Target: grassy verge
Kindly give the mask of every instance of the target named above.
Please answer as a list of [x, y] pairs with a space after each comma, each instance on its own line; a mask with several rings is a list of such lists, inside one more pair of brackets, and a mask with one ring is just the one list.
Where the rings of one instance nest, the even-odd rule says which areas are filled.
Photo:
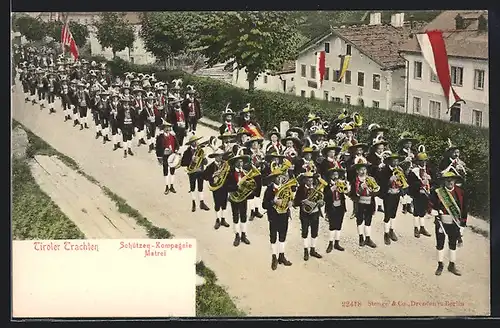
[[[18, 239], [74, 239], [85, 238], [72, 221], [63, 214], [57, 206], [38, 186], [32, 176], [26, 160], [24, 166], [14, 163], [14, 170], [17, 166], [18, 173], [14, 172], [13, 177], [14, 194], [13, 199], [13, 224], [15, 232], [14, 213], [17, 207], [18, 212], [16, 220], [22, 224], [18, 224], [18, 235], [24, 237]], [[101, 184], [94, 178], [83, 171], [73, 159], [59, 152], [18, 122], [13, 121], [13, 128], [20, 127], [28, 134], [29, 145], [27, 150], [28, 158], [37, 155], [57, 156], [59, 159], [92, 182], [100, 186], [103, 191], [116, 205], [119, 212], [126, 214], [135, 220], [137, 224], [145, 228], [150, 239], [166, 239], [175, 237], [168, 230], [154, 226], [149, 220], [132, 207], [123, 199]], [[233, 317], [242, 316], [246, 314], [237, 308], [224, 288], [218, 285], [215, 273], [206, 267], [202, 261], [196, 265], [196, 273], [205, 278], [206, 282], [203, 286], [197, 286], [196, 307], [197, 316], [205, 317], [214, 316], [220, 316]], [[34, 195], [36, 190], [46, 197], [37, 201], [26, 202], [30, 200], [30, 195]], [[26, 214], [26, 208], [42, 217], [31, 221]], [[16, 189], [22, 189], [24, 197], [20, 197], [19, 190], [16, 195]], [[52, 207], [41, 207], [36, 204], [48, 204]], [[31, 189], [23, 189], [29, 184]], [[45, 234], [40, 236], [40, 230]], [[25, 216], [29, 220], [22, 220]], [[48, 232], [43, 231], [48, 228]]]

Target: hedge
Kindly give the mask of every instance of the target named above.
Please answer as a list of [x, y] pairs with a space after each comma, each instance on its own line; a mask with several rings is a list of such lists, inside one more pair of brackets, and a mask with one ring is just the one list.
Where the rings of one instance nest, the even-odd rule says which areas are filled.
[[[359, 112], [363, 118], [364, 127], [374, 122], [391, 129], [388, 138], [390, 145], [396, 145], [399, 134], [405, 131], [411, 131], [424, 144], [432, 165], [437, 165], [441, 159], [449, 138], [463, 149], [461, 157], [466, 163], [470, 171], [467, 177], [467, 189], [470, 199], [470, 213], [489, 221], [489, 129], [480, 128], [461, 124], [447, 122], [417, 115], [401, 113], [389, 110], [348, 105], [319, 100], [298, 97], [294, 95], [256, 90], [251, 92], [231, 85], [225, 82], [205, 77], [197, 77], [181, 71], [166, 71], [152, 65], [134, 65], [122, 60], [116, 60], [108, 62], [114, 75], [129, 71], [136, 71], [149, 74], [154, 72], [158, 80], [167, 81], [181, 77], [185, 84], [192, 84], [199, 93], [202, 99], [205, 117], [218, 121], [223, 110], [229, 101], [233, 110], [239, 110], [249, 103], [255, 108], [258, 119], [264, 130], [268, 130], [274, 126], [279, 126], [280, 121], [286, 120], [292, 125], [302, 125], [308, 113], [313, 112], [324, 118], [331, 118], [340, 114], [343, 108], [347, 108], [351, 112]], [[358, 138], [364, 142], [369, 138], [367, 129], [361, 129]]]

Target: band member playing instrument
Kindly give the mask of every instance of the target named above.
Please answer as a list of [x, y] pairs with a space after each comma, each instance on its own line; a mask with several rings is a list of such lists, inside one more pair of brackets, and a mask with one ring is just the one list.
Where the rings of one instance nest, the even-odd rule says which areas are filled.
[[179, 99], [174, 99], [171, 103], [174, 109], [171, 112], [169, 119], [170, 123], [173, 125], [173, 129], [178, 139], [180, 145], [182, 146], [186, 135], [186, 119], [184, 113], [181, 108]]
[[320, 128], [313, 132], [310, 136], [312, 143], [312, 144], [317, 146], [319, 151], [323, 151], [322, 150], [328, 143], [327, 139], [326, 141], [327, 133], [324, 129]]
[[46, 99], [46, 94], [44, 86], [44, 70], [40, 67], [38, 67], [36, 71], [36, 89], [38, 96], [38, 102], [40, 106], [40, 110], [41, 110], [45, 107]]
[[[388, 129], [380, 126], [379, 124], [373, 123], [368, 126], [368, 130], [370, 134], [370, 137], [373, 141], [375, 144], [375, 140], [380, 141], [378, 140], [382, 140], [386, 141], [386, 137], [385, 135], [388, 131]], [[387, 144], [386, 147], [387, 149]]]
[[230, 166], [224, 158], [227, 154], [226, 152], [219, 148], [215, 152], [207, 156], [215, 160], [207, 166], [203, 174], [205, 180], [209, 181], [210, 188], [212, 191], [214, 202], [214, 207], [216, 214], [216, 219], [214, 227], [215, 231], [221, 227], [219, 226], [227, 227], [231, 226], [226, 221], [228, 197], [228, 179], [230, 172]]
[[100, 115], [104, 112], [105, 102], [102, 98], [100, 92], [97, 92], [92, 98], [91, 106], [91, 111], [94, 122], [94, 124], [96, 127], [96, 134], [95, 139], [97, 139], [102, 136], [102, 128], [100, 123], [101, 117], [100, 119]]
[[[277, 198], [277, 194], [280, 189], [285, 183], [288, 178], [285, 172], [277, 168], [270, 173], [266, 178], [265, 184], [268, 186], [264, 194], [262, 206], [267, 212], [269, 224], [270, 240], [272, 252], [272, 257], [271, 266], [272, 270], [276, 270], [278, 265], [291, 266], [292, 264], [285, 256], [285, 244], [288, 228], [288, 221], [290, 217], [290, 207], [292, 206], [292, 202]], [[287, 211], [277, 211], [276, 206], [280, 208], [287, 208]], [[283, 202], [287, 202], [287, 204], [283, 204]], [[277, 240], [280, 243], [277, 245]]]
[[146, 141], [144, 140], [145, 134], [145, 125], [147, 121], [147, 117], [146, 104], [143, 95], [145, 92], [141, 87], [135, 87], [132, 91], [135, 100], [133, 104], [134, 108], [136, 112], [135, 133], [138, 143], [138, 146], [142, 145], [146, 145]]
[[347, 124], [341, 129], [342, 136], [340, 139], [338, 143], [341, 147], [343, 153], [347, 153], [349, 148], [352, 146], [357, 144], [358, 142], [355, 135], [357, 131], [357, 129], [352, 122], [351, 124]]
[[444, 172], [441, 178], [442, 185], [434, 190], [431, 194], [430, 200], [433, 208], [433, 215], [435, 215], [436, 248], [438, 255], [438, 266], [435, 274], [439, 276], [443, 273], [444, 249], [446, 236], [448, 237], [449, 255], [449, 260], [448, 271], [460, 277], [461, 273], [456, 267], [456, 251], [457, 243], [461, 238], [461, 230], [465, 228], [467, 223], [468, 209], [468, 201], [465, 191], [455, 184], [463, 179], [452, 171]]
[[228, 179], [228, 190], [230, 194], [229, 200], [231, 205], [233, 221], [233, 229], [235, 234], [235, 238], [233, 242], [233, 246], [238, 247], [241, 241], [249, 246], [250, 242], [247, 237], [247, 218], [248, 204], [247, 199], [254, 190], [249, 190], [236, 200], [235, 194], [242, 191], [242, 187], [248, 180], [249, 171], [245, 170], [244, 167], [245, 162], [250, 163], [251, 159], [249, 155], [244, 155], [243, 151], [239, 151], [236, 156], [229, 159], [229, 163], [231, 168]]
[[275, 167], [276, 168], [280, 167], [282, 165], [282, 161], [286, 158], [274, 149], [270, 149], [271, 151], [266, 152], [265, 159], [262, 171], [262, 179], [263, 183], [269, 182], [271, 182], [267, 180], [267, 176], [268, 176], [273, 172]]
[[337, 146], [337, 145], [334, 141], [330, 141], [322, 150], [322, 154], [324, 159], [319, 165], [319, 172], [323, 178], [323, 179], [328, 180], [328, 170], [332, 168], [337, 168], [341, 166], [341, 163], [337, 160], [338, 156], [336, 155], [340, 152], [341, 148]]
[[254, 111], [254, 109], [250, 107], [250, 104], [246, 104], [248, 105], [240, 111], [240, 121], [238, 125], [245, 130], [252, 136], [262, 137], [262, 139], [264, 135], [260, 126], [256, 121], [252, 119], [251, 115]]
[[156, 128], [162, 124], [162, 118], [160, 112], [158, 108], [155, 104], [155, 99], [154, 95], [151, 91], [150, 93], [146, 95], [146, 102], [144, 111], [146, 116], [146, 132], [147, 142], [149, 146], [149, 152], [152, 152], [155, 147], [154, 139], [156, 136]]
[[117, 116], [117, 120], [119, 128], [122, 133], [124, 148], [124, 156], [126, 159], [127, 154], [133, 156], [134, 154], [132, 151], [131, 146], [134, 130], [134, 122], [136, 118], [136, 113], [130, 105], [131, 99], [129, 98], [122, 98], [121, 101], [121, 106], [118, 111]]
[[[259, 170], [259, 172], [262, 172], [265, 158], [265, 154], [262, 150], [263, 141], [265, 141], [260, 137], [253, 137], [245, 143], [246, 148], [245, 153], [251, 157], [251, 164]], [[260, 213], [259, 209], [261, 202], [262, 180], [262, 176], [260, 175], [254, 178], [257, 183], [257, 185], [253, 193], [247, 198], [250, 211], [250, 216], [249, 220], [253, 221], [255, 217], [260, 218], [264, 216]]]
[[453, 145], [450, 139], [448, 139], [448, 147], [445, 152], [443, 158], [439, 164], [439, 171], [444, 172], [452, 170], [457, 174], [461, 176], [462, 178], [461, 182], [456, 183], [460, 186], [460, 185], [465, 179], [467, 172], [466, 164], [460, 159], [460, 147]]
[[[404, 158], [400, 164], [401, 167], [404, 171], [408, 179], [410, 170], [413, 166], [413, 162], [416, 154], [412, 147], [418, 142], [409, 132], [403, 132], [398, 141], [399, 155]], [[412, 199], [407, 188], [403, 190], [401, 200], [403, 214], [408, 212], [413, 214], [412, 203]]]
[[321, 128], [321, 117], [320, 117], [315, 114], [312, 113], [308, 114], [307, 119], [304, 125], [304, 131], [308, 134], [306, 135], [310, 136], [316, 131]]
[[[315, 180], [320, 176], [311, 172], [307, 172], [301, 175], [302, 180], [295, 195], [294, 202], [294, 207], [300, 207], [299, 216], [301, 223], [301, 235], [304, 245], [304, 253], [303, 257], [306, 262], [310, 256], [317, 258], [323, 258], [316, 250], [316, 244], [319, 227], [319, 218], [321, 214], [320, 208], [324, 205], [323, 196], [323, 189], [326, 185], [326, 181], [321, 185], [322, 179], [315, 183]], [[309, 228], [311, 236], [309, 241]]]
[[185, 117], [187, 117], [188, 129], [193, 135], [196, 133], [197, 124], [199, 119], [202, 117], [201, 106], [199, 100], [195, 98], [196, 93], [194, 89], [191, 85], [187, 85], [187, 93], [186, 98], [182, 104], [181, 107], [184, 113]]
[[240, 147], [244, 147], [244, 146], [248, 140], [252, 137], [252, 134], [243, 128], [240, 128], [237, 132], [236, 141], [237, 146], [238, 144], [238, 150], [239, 148]]
[[219, 127], [219, 131], [221, 135], [227, 132], [232, 133], [236, 133], [237, 129], [235, 125], [232, 121], [234, 113], [230, 107], [229, 109], [229, 103], [224, 111], [223, 110], [222, 116], [223, 124]]
[[109, 111], [109, 122], [111, 130], [113, 146], [113, 151], [116, 151], [120, 146], [120, 139], [121, 137], [119, 133], [119, 124], [117, 119], [117, 115], [121, 106], [119, 99], [119, 94], [116, 92], [112, 92], [108, 105]]
[[314, 173], [318, 173], [318, 171], [315, 163], [313, 159], [313, 154], [316, 153], [313, 148], [309, 147], [303, 147], [302, 152], [302, 156], [297, 156], [295, 161], [294, 164], [294, 176], [298, 176], [303, 173], [311, 172]]
[[54, 75], [54, 73], [49, 71], [45, 80], [44, 81], [44, 91], [46, 95], [49, 110], [49, 114], [55, 113], [54, 105], [55, 97], [57, 91], [59, 87]]
[[103, 144], [104, 144], [112, 139], [109, 138], [110, 112], [109, 105], [109, 100], [110, 94], [108, 91], [104, 91], [101, 93], [101, 97], [103, 102], [103, 107], [99, 115], [100, 121], [100, 125], [102, 129], [101, 132], [102, 137], [103, 135]]
[[414, 160], [415, 164], [415, 167], [411, 169], [408, 176], [409, 194], [413, 199], [414, 209], [413, 208], [414, 224], [414, 235], [417, 239], [421, 235], [428, 236], [432, 236], [425, 228], [425, 217], [428, 212], [429, 206], [429, 198], [431, 190], [432, 172], [427, 162], [428, 158], [427, 153], [418, 153]]
[[324, 196], [326, 216], [327, 216], [329, 224], [329, 242], [326, 251], [328, 254], [334, 249], [340, 251], [344, 251], [344, 248], [339, 243], [344, 216], [346, 211], [346, 200], [345, 195], [350, 192], [350, 184], [345, 179], [346, 170], [340, 167], [329, 169], [326, 176], [329, 184], [325, 189]]
[[396, 153], [392, 153], [384, 159], [385, 166], [377, 172], [378, 179], [377, 181], [381, 187], [380, 194], [383, 200], [384, 212], [384, 242], [386, 245], [390, 245], [391, 241], [397, 241], [398, 239], [395, 230], [395, 220], [402, 190], [407, 185], [405, 174], [401, 167], [399, 167], [399, 162], [403, 158]]
[[[379, 175], [381, 171], [385, 166], [384, 157], [390, 152], [386, 150], [387, 142], [379, 136], [375, 138], [374, 137], [367, 159], [370, 164], [370, 175], [374, 177], [380, 185]], [[383, 202], [380, 195], [375, 198], [377, 212], [384, 212]]]
[[[196, 212], [196, 202], [198, 197], [200, 204], [200, 209], [207, 211], [211, 209], [204, 203], [203, 184], [204, 186], [203, 174], [204, 168], [208, 163], [201, 145], [198, 145], [198, 142], [202, 137], [191, 136], [187, 142], [186, 141], [187, 148], [184, 152], [181, 161], [181, 166], [188, 168], [188, 175], [190, 186], [190, 191], [192, 198], [192, 212]], [[195, 190], [197, 186], [197, 193]]]
[[375, 211], [375, 205], [374, 196], [379, 192], [380, 188], [376, 183], [375, 179], [368, 175], [368, 165], [366, 160], [362, 160], [353, 165], [357, 175], [354, 181], [352, 192], [356, 195], [356, 209], [355, 211], [357, 228], [359, 237], [359, 246], [368, 246], [372, 248], [376, 248], [376, 244], [371, 239], [371, 224], [373, 215]]
[[271, 149], [273, 149], [278, 153], [282, 153], [284, 149], [283, 150], [283, 146], [280, 141], [281, 137], [280, 133], [277, 127], [273, 127], [273, 128], [268, 134], [268, 138], [270, 142], [267, 144], [266, 149], [266, 153], [270, 152]]
[[91, 100], [89, 94], [86, 90], [86, 85], [82, 82], [81, 81], [78, 85], [78, 90], [76, 96], [79, 115], [80, 130], [83, 130], [84, 128], [88, 129], [87, 118], [88, 109], [91, 103]]
[[[359, 162], [363, 163], [367, 163], [367, 160], [364, 155], [368, 149], [368, 145], [364, 143], [358, 143], [348, 148], [346, 153], [349, 155], [344, 156], [345, 161], [343, 166], [347, 168], [347, 179], [351, 186], [354, 186], [355, 181], [356, 177], [356, 171], [353, 165], [359, 163]], [[357, 197], [355, 193], [351, 193], [350, 196], [353, 202], [353, 211], [350, 216], [350, 219], [354, 219], [356, 216], [357, 207], [358, 203], [357, 201]]]
[[164, 194], [166, 195], [171, 192], [176, 193], [174, 186], [175, 178], [175, 173], [176, 167], [171, 167], [169, 164], [169, 157], [173, 154], [177, 153], [180, 147], [176, 137], [174, 133], [172, 133], [172, 128], [171, 124], [167, 122], [163, 122], [162, 127], [162, 133], [156, 137], [156, 154], [158, 161], [163, 167], [163, 174], [165, 181], [165, 189]]
[[299, 153], [298, 152], [301, 148], [301, 142], [299, 138], [295, 136], [289, 136], [280, 140], [284, 148], [283, 154], [292, 164], [288, 171], [288, 176], [290, 177], [294, 177], [294, 168], [293, 163], [296, 162], [296, 159]]
[[63, 79], [62, 79], [60, 83], [59, 94], [61, 101], [62, 108], [64, 115], [64, 120], [65, 122], [71, 119], [71, 114], [70, 110], [72, 105], [70, 95], [70, 88], [68, 84], [68, 82], [65, 78]]
[[[236, 145], [235, 140], [237, 135], [233, 133], [229, 132], [225, 132], [219, 136], [218, 137], [221, 141], [221, 146], [219, 146], [223, 151], [227, 153], [231, 153], [232, 152], [235, 145]], [[235, 154], [236, 153], [232, 154], [235, 155]]]

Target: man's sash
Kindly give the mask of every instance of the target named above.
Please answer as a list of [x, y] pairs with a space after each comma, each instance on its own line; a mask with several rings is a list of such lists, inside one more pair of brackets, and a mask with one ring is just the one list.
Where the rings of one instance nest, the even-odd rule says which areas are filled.
[[439, 199], [445, 208], [447, 212], [453, 216], [455, 220], [459, 221], [461, 216], [461, 210], [454, 198], [449, 191], [442, 187], [441, 188], [437, 188], [435, 191]]

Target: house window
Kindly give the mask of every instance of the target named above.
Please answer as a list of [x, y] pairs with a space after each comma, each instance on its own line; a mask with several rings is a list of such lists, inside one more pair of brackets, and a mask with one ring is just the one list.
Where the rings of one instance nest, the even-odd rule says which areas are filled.
[[333, 70], [333, 76], [332, 81], [337, 82], [339, 82], [340, 76], [340, 70]]
[[324, 100], [328, 101], [329, 97], [329, 92], [328, 91], [324, 91]]
[[330, 53], [330, 44], [329, 42], [325, 42], [324, 47], [325, 54], [326, 53]]
[[422, 62], [418, 61], [415, 61], [414, 64], [414, 79], [421, 79], [422, 77]]
[[328, 67], [325, 68], [324, 80], [329, 80], [330, 70], [330, 68]]
[[314, 90], [311, 90], [310, 93], [310, 97], [311, 99], [315, 99], [315, 94]]
[[348, 69], [345, 73], [344, 77], [345, 81], [345, 85], [346, 84], [350, 85], [351, 83], [351, 71], [349, 70]]
[[421, 98], [417, 97], [413, 97], [413, 113], [420, 113], [421, 109]]
[[459, 104], [455, 104], [450, 110], [450, 122], [460, 123], [461, 111], [461, 105]]
[[434, 101], [432, 99], [429, 103], [429, 111], [430, 117], [438, 119], [440, 118], [441, 104], [440, 102]]
[[332, 97], [332, 101], [337, 103], [341, 103], [341, 101], [342, 101], [340, 97]]
[[365, 82], [364, 79], [365, 77], [363, 72], [358, 72], [358, 78], [357, 85], [360, 87], [364, 87]]
[[351, 96], [347, 95], [345, 95], [345, 103], [349, 105], [351, 104]]
[[478, 127], [482, 127], [483, 123], [482, 112], [478, 110], [473, 110], [473, 125]]
[[463, 69], [464, 68], [460, 67], [451, 66], [451, 79], [452, 85], [457, 86], [462, 86], [463, 84]]
[[305, 90], [301, 90], [301, 97], [305, 97], [306, 95], [306, 91]]
[[479, 90], [483, 90], [484, 89], [484, 85], [485, 71], [483, 70], [475, 69], [474, 72], [474, 88]]
[[373, 101], [372, 103], [372, 107], [375, 108], [380, 108], [380, 104], [379, 101]]
[[376, 90], [380, 90], [380, 75], [378, 74], [373, 74], [373, 89]]
[[430, 76], [430, 81], [433, 82], [439, 82], [438, 76], [431, 71]]
[[310, 70], [310, 78], [312, 79], [316, 79], [316, 67], [315, 65], [311, 65]]
[[351, 45], [346, 45], [346, 55], [351, 55]]
[[268, 82], [268, 76], [266, 75], [265, 74], [263, 80], [264, 84], [267, 84]]
[[306, 77], [306, 66], [307, 65], [303, 64], [301, 66], [301, 77]]

